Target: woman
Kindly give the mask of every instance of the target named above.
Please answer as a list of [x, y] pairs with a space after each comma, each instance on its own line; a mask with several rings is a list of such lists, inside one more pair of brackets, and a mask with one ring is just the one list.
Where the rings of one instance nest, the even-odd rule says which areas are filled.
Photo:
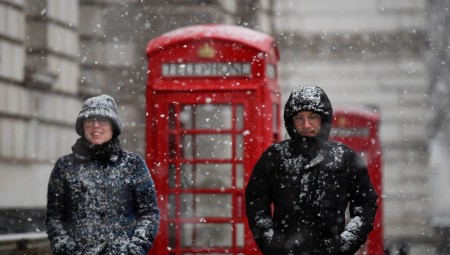
[[121, 148], [118, 137], [121, 133], [122, 123], [118, 115], [116, 104], [113, 98], [107, 95], [87, 99], [84, 103], [75, 124], [76, 132], [81, 136], [72, 147], [72, 153], [58, 159], [51, 174], [48, 186], [47, 216], [46, 221], [47, 231], [54, 254], [143, 254], [147, 254], [151, 247], [159, 225], [159, 213], [153, 181], [143, 159], [135, 153], [125, 151]]

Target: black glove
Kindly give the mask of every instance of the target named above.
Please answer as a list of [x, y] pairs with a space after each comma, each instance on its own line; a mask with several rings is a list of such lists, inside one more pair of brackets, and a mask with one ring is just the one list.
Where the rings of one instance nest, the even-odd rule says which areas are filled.
[[339, 239], [325, 239], [323, 243], [324, 250], [324, 254], [335, 255], [341, 254], [340, 252], [341, 248], [340, 250], [341, 245]]

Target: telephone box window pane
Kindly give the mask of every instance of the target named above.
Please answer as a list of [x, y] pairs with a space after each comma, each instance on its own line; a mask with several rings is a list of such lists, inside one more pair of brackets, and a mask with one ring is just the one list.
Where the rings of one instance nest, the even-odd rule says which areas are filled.
[[175, 199], [175, 195], [169, 195], [169, 204], [168, 202], [167, 207], [169, 214], [169, 218], [172, 219], [176, 218], [176, 209], [175, 207], [176, 203]]
[[169, 156], [171, 159], [176, 158], [177, 154], [176, 145], [177, 145], [176, 140], [176, 136], [174, 135], [169, 135]]
[[[183, 152], [184, 158], [189, 159], [195, 158], [204, 159], [230, 159], [232, 155], [232, 144], [231, 135], [225, 135], [221, 134], [213, 135], [205, 134], [207, 135], [198, 135], [183, 135]], [[192, 141], [194, 141], [195, 147], [195, 156], [193, 150]]]
[[[193, 195], [191, 194], [187, 194], [189, 195], [184, 195], [178, 196], [180, 204], [177, 212], [176, 213], [177, 218], [190, 218], [195, 216], [194, 208], [193, 205], [193, 201], [192, 199]], [[175, 199], [173, 202], [175, 203]]]
[[232, 194], [186, 194], [181, 196], [181, 200], [183, 211], [181, 215], [182, 218], [201, 217], [215, 217], [228, 218], [232, 217]]
[[185, 247], [191, 247], [194, 245], [192, 245], [194, 241], [193, 238], [193, 232], [195, 232], [194, 227], [196, 225], [192, 224], [183, 224], [181, 227], [181, 231], [180, 238], [182, 239], [181, 241], [181, 245]]
[[244, 176], [243, 165], [241, 164], [236, 164], [236, 188], [239, 189], [243, 189], [244, 187]]
[[194, 106], [190, 105], [185, 105], [180, 115], [180, 120], [182, 124], [182, 128], [187, 129], [193, 129], [194, 127], [193, 123], [194, 119]]
[[192, 164], [186, 164], [182, 165], [182, 184], [183, 188], [204, 188], [221, 189], [232, 188], [232, 164], [195, 164], [195, 172]]
[[232, 109], [230, 105], [225, 105], [203, 104], [205, 105], [189, 106], [185, 106], [182, 111], [180, 120], [183, 124], [182, 126], [186, 129], [212, 129], [216, 130], [225, 129], [232, 129]]
[[242, 105], [237, 105], [236, 108], [236, 129], [238, 130], [242, 130], [244, 127], [244, 109]]
[[191, 135], [185, 135], [181, 138], [183, 139], [181, 150], [182, 150], [180, 157], [181, 156], [187, 159], [192, 159], [193, 157], [193, 136]]
[[197, 129], [212, 129], [216, 130], [223, 129], [232, 129], [232, 113], [231, 106], [223, 105], [219, 105], [207, 104], [205, 105], [201, 105], [197, 106], [196, 112], [196, 116], [197, 120], [195, 124]]
[[176, 227], [174, 223], [170, 223], [169, 228], [169, 246], [171, 247], [175, 247], [176, 245]]
[[232, 243], [232, 225], [230, 224], [204, 223], [206, 224], [184, 224], [182, 227], [182, 232], [180, 236], [182, 237], [182, 246], [185, 247], [231, 247]]
[[184, 106], [182, 111], [180, 115], [180, 120], [184, 129], [212, 129], [216, 130], [225, 129], [232, 129], [232, 108], [228, 105], [223, 105], [205, 104], [196, 106], [188, 105]]
[[181, 180], [181, 188], [186, 189], [195, 187], [195, 183], [194, 179], [195, 177], [193, 171], [193, 165], [189, 164], [183, 164], [185, 165], [181, 165], [181, 174], [180, 172]]
[[232, 157], [232, 139], [231, 135], [225, 135], [219, 134], [217, 135], [197, 135], [195, 138], [195, 142], [198, 149], [195, 156], [198, 158], [224, 159], [228, 159]]
[[276, 69], [274, 65], [272, 64], [267, 64], [266, 67], [266, 71], [267, 77], [274, 79], [276, 78]]
[[170, 164], [169, 167], [169, 176], [168, 183], [170, 188], [173, 189], [176, 187], [176, 168], [174, 164]]
[[244, 224], [240, 223], [236, 224], [236, 238], [237, 246], [242, 247], [244, 246]]
[[238, 159], [242, 159], [243, 157], [243, 144], [244, 146], [243, 140], [243, 136], [241, 135], [237, 135], [236, 138], [236, 145], [235, 143], [236, 149], [236, 158]]
[[169, 107], [168, 119], [169, 129], [175, 129], [176, 125], [176, 106], [172, 104]]

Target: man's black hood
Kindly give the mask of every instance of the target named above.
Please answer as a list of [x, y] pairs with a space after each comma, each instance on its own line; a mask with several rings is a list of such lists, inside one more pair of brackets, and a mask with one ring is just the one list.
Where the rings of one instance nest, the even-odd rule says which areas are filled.
[[322, 116], [322, 128], [317, 138], [321, 140], [328, 140], [332, 125], [333, 108], [330, 101], [323, 89], [317, 86], [299, 86], [294, 88], [289, 97], [285, 105], [284, 112], [284, 123], [288, 133], [291, 138], [296, 138], [298, 135], [294, 127], [293, 117], [301, 111], [312, 111]]

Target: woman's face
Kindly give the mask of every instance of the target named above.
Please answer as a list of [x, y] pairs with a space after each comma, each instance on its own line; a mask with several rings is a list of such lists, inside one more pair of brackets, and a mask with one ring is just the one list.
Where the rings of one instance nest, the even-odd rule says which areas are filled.
[[112, 139], [113, 133], [113, 129], [111, 123], [108, 118], [100, 117], [91, 117], [84, 120], [83, 126], [84, 130], [84, 135], [87, 141], [95, 145], [99, 145], [107, 142]]

